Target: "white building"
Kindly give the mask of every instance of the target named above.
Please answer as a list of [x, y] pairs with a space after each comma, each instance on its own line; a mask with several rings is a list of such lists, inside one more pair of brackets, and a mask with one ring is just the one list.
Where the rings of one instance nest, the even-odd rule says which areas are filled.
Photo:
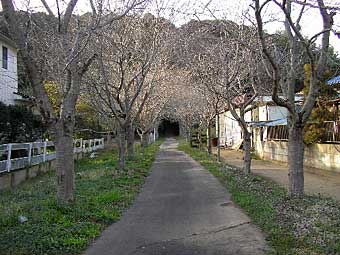
[[[275, 105], [272, 100], [270, 96], [258, 96], [253, 102], [260, 106], [250, 111], [245, 114], [245, 121], [249, 123], [258, 122], [268, 122], [278, 120], [284, 120], [287, 118], [288, 112], [286, 108], [279, 106]], [[236, 119], [232, 116], [231, 112], [227, 111], [220, 115], [220, 144], [223, 146], [231, 146], [236, 145], [241, 143], [243, 141], [241, 128]], [[264, 136], [266, 136], [266, 130], [263, 131], [265, 132]]]
[[[220, 115], [220, 144], [223, 146], [232, 146], [242, 141], [242, 135], [241, 128], [238, 122], [232, 115], [230, 111], [226, 111]], [[251, 122], [252, 120], [251, 116], [251, 112], [247, 112], [245, 115], [245, 119], [247, 122]]]
[[17, 49], [15, 43], [10, 39], [4, 35], [0, 33], [0, 92], [0, 101], [8, 105], [11, 104], [15, 104], [16, 100], [20, 100], [22, 98], [16, 94], [18, 91], [18, 83], [17, 60]]

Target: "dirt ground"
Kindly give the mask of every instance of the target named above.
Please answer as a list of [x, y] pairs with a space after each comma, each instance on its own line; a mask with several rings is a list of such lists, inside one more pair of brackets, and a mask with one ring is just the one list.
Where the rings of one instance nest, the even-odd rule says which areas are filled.
[[[340, 201], [340, 174], [320, 169], [305, 167], [305, 192], [308, 194], [319, 194], [322, 196], [331, 197], [339, 201]], [[287, 188], [288, 186], [288, 174], [287, 165], [283, 163], [271, 161], [261, 160], [252, 160], [252, 172], [259, 175], [273, 180], [274, 181]], [[242, 151], [230, 150], [226, 149], [226, 150], [221, 149], [221, 157], [224, 162], [230, 165], [238, 167], [243, 167]]]

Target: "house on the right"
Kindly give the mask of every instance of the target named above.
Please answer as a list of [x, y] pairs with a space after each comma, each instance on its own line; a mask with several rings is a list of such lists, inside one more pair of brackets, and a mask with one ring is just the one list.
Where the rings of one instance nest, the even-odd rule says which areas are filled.
[[[254, 102], [253, 109], [246, 114], [245, 119], [252, 134], [252, 146], [253, 152], [263, 159], [268, 160], [272, 160], [284, 162], [288, 162], [288, 132], [287, 119], [288, 113], [286, 108], [275, 105], [270, 96], [259, 96]], [[322, 141], [315, 143], [305, 145], [305, 151], [304, 164], [307, 166], [338, 172], [340, 173], [340, 135], [338, 107], [340, 103], [340, 96], [332, 100], [327, 101], [327, 106], [331, 113], [331, 117], [325, 121], [316, 124], [325, 130]], [[241, 129], [236, 120], [231, 116], [230, 112], [227, 111], [220, 115], [220, 130], [221, 144], [231, 148], [237, 148], [242, 147], [242, 138]], [[325, 83], [336, 88], [339, 84], [339, 93], [340, 91], [340, 76], [336, 76]], [[297, 109], [303, 103], [303, 94], [297, 94], [295, 99]]]
[[[321, 123], [314, 123], [323, 129], [324, 133], [322, 141], [315, 143], [305, 145], [304, 158], [304, 164], [307, 166], [340, 173], [340, 135], [338, 107], [340, 102], [340, 97], [327, 101], [327, 106], [333, 116], [328, 120]], [[288, 130], [287, 123], [282, 122], [278, 123], [272, 122], [254, 128], [253, 147], [254, 151], [260, 158], [268, 160], [274, 160], [284, 162], [288, 162]], [[334, 86], [340, 85], [340, 76], [337, 76], [326, 82], [327, 85]], [[261, 137], [261, 131], [263, 135]]]

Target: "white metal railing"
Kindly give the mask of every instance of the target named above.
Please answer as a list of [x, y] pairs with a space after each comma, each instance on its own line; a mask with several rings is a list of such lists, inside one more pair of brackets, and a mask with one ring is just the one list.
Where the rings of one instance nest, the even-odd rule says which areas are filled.
[[[56, 154], [55, 151], [49, 151], [49, 148], [54, 147], [54, 144], [51, 140], [46, 142], [22, 143], [16, 143], [4, 144], [0, 145], [0, 173], [7, 172], [23, 168], [34, 165], [40, 164], [44, 162], [50, 161], [56, 158]], [[89, 152], [95, 151], [104, 148], [104, 137], [99, 139], [94, 139], [88, 140], [78, 139], [74, 140], [74, 153]], [[26, 156], [22, 157], [13, 158], [12, 156], [14, 151], [26, 151]]]

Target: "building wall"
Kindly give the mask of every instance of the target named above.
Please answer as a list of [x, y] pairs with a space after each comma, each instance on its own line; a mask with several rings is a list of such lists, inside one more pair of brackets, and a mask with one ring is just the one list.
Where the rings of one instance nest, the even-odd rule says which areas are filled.
[[[223, 145], [231, 146], [239, 142], [242, 138], [242, 133], [240, 125], [238, 123], [229, 111], [220, 115], [220, 144]], [[251, 121], [251, 113], [250, 111], [245, 114], [245, 120], [247, 121]]]
[[[19, 96], [13, 93], [18, 91], [18, 85], [17, 62], [17, 50], [11, 46], [1, 41], [0, 42], [0, 101], [6, 104], [14, 104], [15, 102], [14, 100], [19, 98]], [[3, 55], [2, 48], [4, 46], [8, 48], [8, 69], [4, 69], [2, 65], [2, 53]]]
[[288, 110], [286, 108], [279, 106], [268, 106], [268, 115], [269, 119], [267, 120], [276, 120], [286, 118], [288, 115]]
[[259, 121], [265, 121], [282, 119], [287, 117], [288, 113], [287, 109], [283, 107], [280, 106], [270, 105], [259, 106]]
[[[340, 173], [340, 145], [336, 144], [314, 144], [305, 146], [304, 159], [304, 165], [314, 168], [318, 168], [339, 173]], [[257, 138], [257, 142], [255, 144], [255, 151], [257, 155], [266, 160], [273, 160], [288, 163], [288, 143], [284, 141], [268, 141], [260, 142]]]

